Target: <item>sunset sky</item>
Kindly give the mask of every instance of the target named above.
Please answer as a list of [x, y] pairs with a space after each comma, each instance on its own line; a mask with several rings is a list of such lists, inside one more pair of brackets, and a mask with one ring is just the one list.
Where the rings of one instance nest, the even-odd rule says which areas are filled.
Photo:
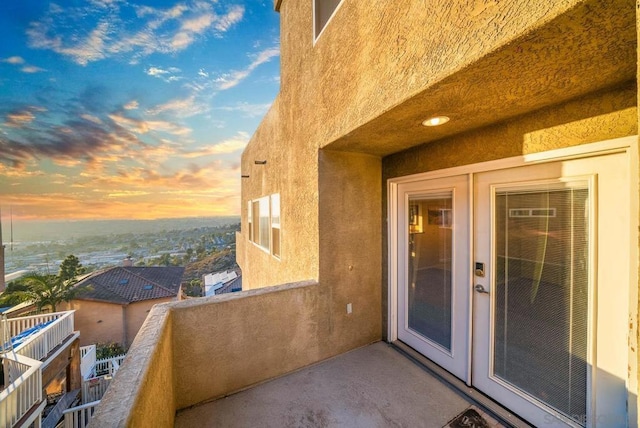
[[279, 15], [273, 11], [273, 0], [197, 0], [193, 1], [115, 0], [17, 0], [0, 2], [0, 207], [4, 219], [11, 208], [14, 220], [43, 219], [146, 219], [240, 214], [240, 154], [279, 90]]

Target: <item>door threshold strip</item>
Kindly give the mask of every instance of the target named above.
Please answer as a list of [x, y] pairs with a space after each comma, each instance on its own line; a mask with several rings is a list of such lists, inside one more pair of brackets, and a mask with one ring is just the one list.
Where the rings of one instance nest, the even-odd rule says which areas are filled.
[[479, 391], [470, 387], [460, 380], [412, 348], [400, 341], [394, 341], [391, 344], [395, 349], [438, 378], [475, 404], [482, 410], [486, 412], [500, 422], [507, 426], [528, 428], [533, 426], [528, 423], [506, 409], [502, 406]]

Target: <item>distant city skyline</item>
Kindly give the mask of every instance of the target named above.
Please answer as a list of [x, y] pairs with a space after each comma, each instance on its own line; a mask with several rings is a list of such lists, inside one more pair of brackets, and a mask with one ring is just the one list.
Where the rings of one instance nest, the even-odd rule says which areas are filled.
[[143, 1], [119, 0], [55, 1], [27, 0], [19, 2], [3, 2], [0, 6], [0, 122], [0, 207], [5, 220], [11, 207], [14, 221], [37, 220], [117, 219], [147, 219], [240, 214], [240, 154], [279, 90], [279, 19], [271, 0], [239, 0]]

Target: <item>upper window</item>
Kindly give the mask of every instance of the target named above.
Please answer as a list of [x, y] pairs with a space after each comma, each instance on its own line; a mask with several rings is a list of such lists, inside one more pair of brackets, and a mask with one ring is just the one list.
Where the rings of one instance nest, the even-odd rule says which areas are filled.
[[272, 254], [276, 257], [280, 257], [280, 194], [272, 194], [271, 197], [271, 242]]
[[247, 205], [248, 211], [247, 215], [249, 230], [249, 240], [274, 256], [280, 259], [280, 230], [281, 226], [280, 219], [280, 194], [274, 194], [254, 200], [250, 200]]
[[340, 4], [342, 0], [314, 0], [314, 10], [313, 8], [314, 16], [314, 40], [317, 40], [320, 35], [327, 24]]

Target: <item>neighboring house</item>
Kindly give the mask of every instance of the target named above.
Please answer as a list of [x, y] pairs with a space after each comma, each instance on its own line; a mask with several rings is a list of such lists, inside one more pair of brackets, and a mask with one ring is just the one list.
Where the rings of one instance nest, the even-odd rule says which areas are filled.
[[77, 284], [78, 293], [68, 305], [70, 309], [75, 309], [76, 328], [82, 333], [80, 341], [82, 346], [98, 343], [116, 342], [128, 347], [132, 342], [154, 304], [178, 300], [181, 295], [181, 284], [184, 267], [139, 267], [125, 266], [110, 268], [92, 273]]
[[[237, 235], [237, 259], [243, 273], [243, 293], [217, 299], [195, 299], [155, 308], [139, 347], [134, 345], [120, 373], [140, 374], [141, 389], [130, 393], [129, 384], [115, 380], [95, 415], [106, 427], [111, 419], [171, 426], [176, 411], [212, 400], [379, 340], [412, 347], [445, 370], [471, 397], [487, 396], [535, 426], [638, 426], [638, 181], [637, 37], [640, 25], [635, 2], [624, 0], [455, 1], [439, 2], [346, 0], [338, 1], [275, 0], [280, 16], [281, 90], [242, 155], [242, 232]], [[161, 371], [173, 374], [172, 389], [154, 376]]]
[[230, 270], [203, 275], [203, 296], [209, 296], [222, 294], [232, 292], [242, 291], [242, 278], [236, 271]]

